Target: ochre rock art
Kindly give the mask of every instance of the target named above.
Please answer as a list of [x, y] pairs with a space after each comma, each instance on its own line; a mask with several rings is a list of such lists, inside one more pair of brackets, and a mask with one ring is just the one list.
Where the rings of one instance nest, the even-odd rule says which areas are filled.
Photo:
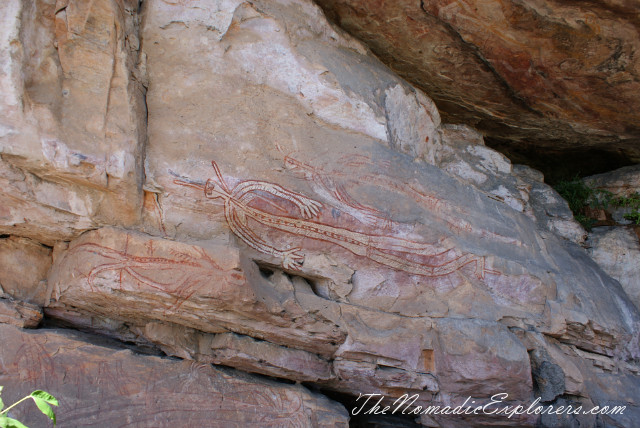
[[[233, 371], [216, 368], [209, 364], [165, 359], [153, 356], [136, 354], [127, 350], [101, 346], [89, 343], [86, 336], [62, 330], [37, 330], [31, 333], [0, 323], [0, 333], [13, 347], [0, 347], [0, 359], [3, 363], [0, 381], [13, 386], [8, 393], [26, 394], [39, 387], [54, 392], [60, 403], [57, 422], [67, 426], [89, 426], [93, 425], [106, 426], [166, 427], [173, 426], [242, 427], [247, 426], [271, 427], [347, 426], [346, 411], [338, 405], [297, 385], [286, 385]], [[42, 417], [25, 406], [16, 408], [16, 416], [31, 426], [42, 426]]]
[[338, 162], [343, 167], [338, 170], [327, 171], [320, 167], [311, 165], [297, 159], [291, 155], [286, 155], [284, 159], [285, 166], [290, 169], [299, 171], [304, 178], [311, 183], [313, 190], [319, 195], [331, 202], [336, 207], [367, 224], [389, 230], [399, 225], [383, 215], [385, 214], [374, 208], [362, 205], [354, 199], [344, 187], [365, 184], [372, 184], [389, 191], [399, 193], [407, 196], [445, 222], [449, 230], [456, 234], [469, 234], [503, 243], [524, 246], [520, 240], [504, 236], [494, 232], [475, 227], [469, 222], [459, 217], [471, 215], [459, 207], [455, 207], [446, 201], [427, 193], [416, 184], [406, 183], [386, 175], [369, 173], [349, 174], [344, 172], [355, 168], [364, 166], [374, 170], [387, 170], [391, 167], [389, 161], [375, 162], [368, 156], [362, 155], [345, 155]]
[[[291, 270], [299, 270], [304, 262], [304, 256], [300, 247], [285, 249], [278, 248], [263, 239], [254, 232], [254, 223], [302, 237], [331, 243], [339, 246], [357, 255], [371, 260], [383, 265], [412, 274], [430, 277], [436, 277], [448, 275], [469, 265], [473, 266], [476, 277], [483, 279], [486, 273], [499, 274], [485, 266], [485, 257], [469, 253], [460, 253], [453, 248], [444, 248], [438, 245], [418, 242], [386, 235], [364, 233], [309, 220], [318, 215], [323, 206], [319, 202], [270, 182], [253, 180], [242, 181], [232, 188], [228, 186], [217, 164], [212, 160], [212, 165], [216, 175], [216, 179], [208, 179], [204, 185], [188, 180], [173, 180], [176, 184], [203, 190], [206, 199], [223, 199], [225, 219], [232, 232], [245, 243], [256, 250], [282, 259], [282, 267]], [[294, 204], [302, 218], [288, 215], [290, 211], [282, 204], [277, 204], [263, 197], [261, 193]], [[276, 208], [282, 215], [273, 214], [251, 203], [256, 200], [261, 200]], [[426, 263], [418, 262], [415, 258], [429, 259]]]
[[[414, 406], [458, 406], [468, 398], [485, 404], [495, 393], [508, 392], [511, 403], [528, 405], [542, 385], [552, 386], [547, 404], [581, 403], [583, 409], [615, 403], [628, 406], [622, 418], [600, 419], [605, 426], [636, 426], [640, 416], [638, 345], [639, 312], [617, 282], [604, 273], [577, 243], [583, 236], [569, 209], [538, 172], [517, 166], [485, 145], [482, 134], [468, 127], [443, 124], [428, 97], [383, 66], [364, 46], [330, 24], [312, 0], [178, 0], [101, 2], [0, 0], [0, 160], [0, 385], [4, 385], [9, 403], [41, 387], [60, 399], [60, 426], [348, 427], [350, 410], [358, 394], [383, 393], [391, 403], [404, 394], [419, 394]], [[594, 426], [596, 418], [572, 420], [494, 415], [428, 415], [414, 422], [428, 426]], [[413, 422], [397, 413], [374, 420], [352, 419], [351, 425], [405, 425]], [[42, 425], [39, 419], [24, 418], [26, 426]], [[243, 374], [252, 371], [279, 381]], [[44, 320], [46, 328], [26, 330]]]
[[[348, 192], [342, 184], [333, 179], [333, 176], [328, 174], [321, 168], [315, 167], [305, 163], [287, 154], [284, 159], [285, 166], [291, 169], [295, 169], [300, 172], [311, 184], [314, 191], [320, 196], [331, 202], [332, 205], [362, 222], [372, 227], [377, 227], [385, 230], [392, 230], [400, 225], [390, 219], [382, 212], [378, 209], [361, 204], [354, 199]], [[351, 167], [364, 164], [362, 158], [369, 159], [364, 156], [354, 154], [344, 166]]]
[[117, 283], [121, 289], [123, 285], [123, 275], [127, 275], [139, 285], [172, 295], [176, 299], [174, 305], [171, 309], [177, 310], [184, 301], [188, 299], [210, 280], [211, 276], [220, 277], [220, 273], [226, 274], [221, 278], [225, 285], [240, 286], [245, 283], [241, 273], [225, 270], [217, 263], [201, 248], [193, 247], [195, 255], [182, 252], [173, 252], [173, 258], [154, 256], [153, 241], [149, 240], [146, 245], [149, 256], [141, 256], [132, 254], [127, 251], [129, 237], [127, 236], [124, 251], [93, 243], [83, 243], [70, 249], [69, 254], [81, 252], [89, 252], [109, 261], [94, 266], [87, 274], [87, 282], [93, 291], [97, 289], [96, 280], [103, 272], [115, 272], [118, 276]]

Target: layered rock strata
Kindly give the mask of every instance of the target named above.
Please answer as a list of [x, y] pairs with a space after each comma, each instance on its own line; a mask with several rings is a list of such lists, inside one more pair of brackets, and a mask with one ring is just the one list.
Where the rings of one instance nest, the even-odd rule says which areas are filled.
[[[2, 82], [16, 96], [5, 98], [1, 160], [3, 167], [0, 256], [4, 298], [0, 320], [26, 327], [37, 325], [37, 315], [23, 306], [44, 307], [45, 321], [120, 340], [147, 352], [161, 352], [185, 362], [112, 351], [124, 369], [107, 363], [105, 379], [129, 377], [143, 365], [130, 390], [114, 382], [95, 386], [105, 397], [138, 397], [138, 382], [183, 378], [187, 366], [196, 392], [213, 382], [214, 403], [232, 406], [220, 421], [251, 422], [270, 403], [245, 392], [271, 388], [280, 404], [263, 413], [270, 422], [296, 408], [294, 427], [346, 423], [343, 407], [289, 383], [302, 382], [314, 389], [352, 400], [363, 394], [383, 394], [389, 403], [406, 393], [419, 395], [413, 406], [460, 405], [469, 397], [486, 404], [492, 395], [505, 391], [511, 404], [531, 402], [538, 395], [548, 404], [626, 405], [625, 415], [600, 416], [607, 424], [623, 426], [639, 414], [637, 346], [639, 313], [617, 282], [602, 271], [577, 244], [584, 234], [537, 172], [516, 166], [488, 147], [473, 128], [443, 125], [431, 99], [386, 68], [361, 44], [329, 24], [318, 7], [308, 1], [149, 1], [142, 4], [113, 1], [89, 4], [70, 2], [5, 3], [3, 18], [13, 30], [3, 33], [2, 60], [9, 72]], [[37, 342], [57, 373], [67, 373], [77, 386], [97, 371], [81, 371], [76, 361], [103, 361], [111, 351], [82, 344], [88, 339], [45, 329], [31, 333], [2, 326], [19, 341]], [[537, 416], [413, 416], [424, 426], [532, 426], [541, 421]], [[46, 385], [36, 362], [28, 381], [83, 408], [82, 394], [69, 395], [62, 379]], [[169, 381], [148, 388], [179, 403], [169, 421], [191, 411], [193, 402], [177, 401], [184, 388]], [[166, 411], [162, 406], [140, 413], [134, 403], [117, 414], [147, 423]], [[22, 362], [5, 363], [7, 370], [0, 379], [12, 388], [24, 381]], [[50, 63], [52, 80], [29, 86], [25, 70]], [[264, 383], [233, 372], [220, 372], [208, 364], [224, 365], [280, 380]], [[22, 254], [29, 262], [21, 279], [15, 260], [3, 254]], [[96, 419], [119, 421], [106, 407], [98, 408]], [[248, 395], [235, 403], [221, 399], [237, 389]], [[53, 152], [48, 140], [54, 129], [59, 131]], [[39, 105], [35, 92], [52, 96]], [[575, 417], [580, 424], [592, 423], [596, 418]]]
[[[4, 403], [11, 403], [37, 389], [44, 389], [54, 392], [61, 405], [56, 410], [58, 424], [69, 426], [126, 426], [149, 427], [196, 426], [220, 427], [239, 426], [286, 426], [347, 427], [348, 416], [344, 408], [322, 396], [310, 392], [298, 385], [285, 385], [210, 365], [135, 354], [130, 350], [117, 347], [110, 343], [91, 343], [94, 339], [69, 331], [43, 330], [28, 332], [0, 323], [0, 331], [4, 340], [11, 344], [0, 349], [3, 366], [0, 381], [7, 388], [3, 392]], [[26, 403], [14, 409], [13, 417], [31, 426], [43, 426], [44, 416], [32, 410]]]
[[474, 126], [491, 138], [492, 145], [508, 153], [513, 159], [524, 160], [550, 174], [591, 174], [640, 161], [638, 146], [640, 136], [638, 108], [640, 86], [638, 54], [640, 39], [637, 30], [640, 16], [637, 4], [630, 1], [596, 1], [587, 3], [571, 1], [433, 0], [412, 1], [404, 0], [317, 0], [333, 21], [365, 43], [386, 64], [404, 78], [423, 90], [436, 102], [447, 121]]

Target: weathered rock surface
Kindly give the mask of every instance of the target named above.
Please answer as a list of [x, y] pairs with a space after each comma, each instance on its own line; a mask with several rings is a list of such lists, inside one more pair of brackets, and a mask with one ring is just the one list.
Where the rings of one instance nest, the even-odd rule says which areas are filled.
[[[514, 157], [523, 156], [550, 174], [555, 169], [567, 170], [570, 163], [584, 175], [611, 162], [639, 162], [640, 60], [637, 53], [640, 49], [638, 4], [630, 1], [563, 2], [478, 0], [463, 1], [435, 0], [414, 1], [402, 0], [317, 0], [332, 20], [367, 44], [382, 61], [433, 98], [447, 122], [461, 122], [476, 127]], [[600, 156], [583, 155], [591, 150]]]
[[[152, 1], [145, 2], [139, 16], [133, 4], [66, 2], [35, 4], [49, 11], [33, 23], [24, 12], [10, 47], [24, 49], [58, 40], [58, 51], [48, 51], [74, 93], [104, 88], [103, 70], [69, 72], [77, 62], [119, 64], [109, 86], [115, 110], [103, 108], [104, 97], [87, 95], [69, 103], [53, 121], [62, 127], [76, 108], [79, 120], [63, 133], [68, 148], [105, 160], [124, 149], [123, 176], [106, 172], [107, 181], [95, 181], [97, 167], [43, 161], [41, 147], [28, 146], [47, 132], [21, 122], [12, 122], [17, 133], [2, 139], [4, 174], [11, 182], [0, 190], [13, 220], [27, 218], [26, 206], [43, 221], [6, 223], [6, 249], [34, 260], [21, 284], [18, 270], [0, 274], [11, 286], [7, 294], [44, 306], [45, 321], [93, 332], [198, 364], [207, 381], [215, 372], [205, 362], [306, 384], [351, 400], [365, 393], [384, 394], [387, 404], [406, 393], [419, 395], [414, 406], [462, 404], [468, 397], [485, 404], [497, 392], [508, 392], [510, 403], [529, 403], [539, 391], [550, 403], [575, 399], [585, 403], [628, 403], [632, 418], [637, 406], [638, 312], [617, 282], [605, 274], [574, 241], [582, 240], [569, 212], [535, 171], [512, 165], [505, 157], [485, 146], [481, 134], [468, 127], [443, 125], [431, 99], [393, 74], [358, 42], [330, 25], [311, 1]], [[460, 418], [435, 416], [418, 418], [424, 426], [534, 426], [538, 418], [525, 415], [510, 419], [488, 415]], [[87, 139], [94, 128], [82, 129], [101, 110], [108, 129], [112, 110], [118, 136]], [[143, 372], [146, 379], [169, 378], [186, 363], [154, 358], [155, 372]], [[62, 191], [72, 191], [96, 209], [77, 214], [47, 200], [80, 202]], [[27, 326], [17, 304], [6, 299], [5, 322]], [[3, 53], [3, 62], [18, 67], [35, 60]], [[27, 108], [17, 108], [7, 120], [39, 117]], [[293, 396], [284, 394], [281, 408], [300, 404]], [[20, 145], [21, 131], [33, 132], [35, 140]], [[138, 98], [146, 85], [147, 118]], [[41, 82], [38, 94], [51, 90], [53, 83]], [[101, 41], [96, 49], [84, 50], [88, 41]], [[27, 39], [29, 24], [40, 39]], [[130, 416], [152, 418], [154, 413], [135, 412]], [[599, 386], [608, 381], [625, 385], [620, 388]], [[26, 98], [23, 86], [9, 86]], [[345, 421], [341, 409], [333, 422]], [[55, 16], [57, 31], [48, 31]], [[307, 418], [297, 425], [314, 425]]]
[[584, 179], [585, 183], [591, 187], [609, 191], [616, 196], [623, 196], [627, 197], [640, 190], [640, 165], [634, 165], [632, 166], [624, 167], [607, 173], [599, 174], [587, 177]]
[[51, 244], [60, 239], [69, 239], [87, 229], [103, 224], [130, 225], [138, 220], [141, 206], [142, 156], [145, 139], [145, 111], [142, 85], [135, 77], [138, 65], [137, 14], [138, 2], [109, 0], [93, 3], [71, 0], [46, 0], [31, 2], [8, 0], [1, 4], [0, 65], [3, 70], [0, 85], [0, 191], [3, 203], [0, 209], [0, 232], [32, 237], [41, 242]]
[[52, 261], [52, 250], [30, 239], [9, 236], [0, 239], [0, 294], [6, 293], [16, 298], [42, 306], [45, 304], [46, 290], [46, 280]]
[[[79, 426], [194, 427], [199, 426], [218, 427], [245, 426], [348, 427], [348, 415], [343, 407], [298, 385], [287, 385], [261, 379], [231, 370], [213, 368], [209, 365], [134, 354], [129, 350], [103, 344], [91, 344], [90, 338], [62, 330], [43, 330], [27, 332], [0, 323], [0, 332], [4, 342], [12, 345], [0, 347], [0, 358], [3, 362], [0, 383], [4, 386], [3, 401], [11, 404], [36, 389], [43, 389], [53, 394], [60, 401], [60, 407], [56, 409], [57, 422], [62, 426]], [[12, 411], [12, 416], [31, 426], [44, 426], [45, 417], [30, 403], [24, 403]]]
[[633, 229], [622, 227], [598, 227], [591, 230], [587, 243], [591, 257], [610, 275], [619, 281], [631, 300], [640, 309], [640, 244], [638, 236]]
[[[610, 218], [609, 224], [614, 224], [610, 226], [593, 228], [586, 243], [591, 256], [609, 275], [618, 280], [635, 305], [640, 308], [640, 241], [639, 230], [632, 220], [624, 216], [638, 210], [637, 207], [614, 203], [610, 203], [606, 208], [605, 219]], [[607, 173], [586, 177], [583, 181], [590, 187], [608, 192], [615, 198], [626, 198], [632, 201], [640, 191], [640, 166], [636, 165], [619, 169]]]
[[[599, 425], [621, 427], [633, 426], [640, 415], [640, 402], [633, 392], [640, 386], [640, 372], [637, 366], [632, 366], [620, 361], [622, 354], [613, 358], [575, 348], [536, 333], [520, 331], [515, 332], [531, 352], [537, 397], [541, 397], [543, 403], [555, 405], [554, 407], [571, 405], [574, 410], [578, 405], [585, 409], [591, 409], [595, 406], [626, 406], [624, 413], [615, 415], [565, 414], [559, 417], [552, 415], [544, 415], [540, 420], [541, 426], [595, 426]], [[623, 352], [629, 352], [640, 357], [637, 337]]]
[[9, 324], [23, 328], [34, 328], [38, 326], [42, 319], [42, 312], [41, 308], [35, 305], [11, 298], [6, 295], [0, 295], [0, 324]]
[[544, 183], [542, 174], [524, 165], [514, 165], [514, 173], [518, 178], [519, 188], [524, 196], [524, 212], [540, 225], [557, 235], [576, 243], [581, 244], [585, 241], [587, 234], [582, 225], [575, 220], [569, 205], [555, 189]]
[[431, 162], [448, 173], [484, 192], [489, 197], [506, 204], [515, 210], [524, 213], [545, 229], [568, 240], [581, 244], [586, 238], [586, 231], [575, 219], [566, 201], [551, 187], [544, 183], [544, 177], [542, 173], [524, 165], [512, 165], [505, 156], [485, 146], [484, 138], [475, 130], [467, 126], [453, 125], [443, 125], [440, 130], [443, 144], [435, 152]]

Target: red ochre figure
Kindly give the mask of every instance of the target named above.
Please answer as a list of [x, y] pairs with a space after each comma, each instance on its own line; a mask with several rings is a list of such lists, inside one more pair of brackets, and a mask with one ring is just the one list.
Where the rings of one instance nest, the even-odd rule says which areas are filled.
[[[95, 254], [111, 262], [98, 265], [93, 267], [87, 276], [87, 281], [92, 290], [96, 286], [95, 281], [103, 272], [114, 271], [119, 272], [119, 284], [122, 288], [123, 274], [127, 274], [136, 281], [141, 284], [157, 290], [169, 293], [176, 296], [176, 302], [170, 309], [176, 310], [195, 293], [209, 282], [212, 275], [225, 274], [222, 278], [223, 283], [238, 286], [244, 283], [243, 276], [238, 273], [224, 269], [215, 262], [203, 249], [194, 247], [195, 254], [172, 252], [173, 258], [169, 258], [153, 256], [139, 256], [123, 251], [118, 250], [94, 243], [84, 243], [71, 248], [69, 254], [83, 251]], [[165, 274], [174, 274], [180, 271], [180, 280], [176, 281], [169, 278], [162, 279]]]
[[[305, 163], [295, 158], [290, 154], [285, 156], [284, 161], [285, 167], [299, 172], [311, 185], [314, 191], [338, 208], [370, 226], [376, 226], [386, 230], [390, 230], [401, 225], [388, 219], [379, 210], [361, 204], [351, 197], [340, 181], [352, 184], [370, 184], [394, 192], [399, 192], [411, 198], [446, 223], [447, 227], [454, 233], [466, 233], [513, 245], [524, 246], [519, 240], [501, 235], [487, 230], [475, 228], [468, 222], [460, 218], [452, 218], [454, 214], [467, 214], [434, 196], [423, 193], [410, 184], [401, 182], [379, 174], [363, 174], [355, 178], [347, 174], [336, 171], [327, 172], [322, 168]], [[377, 169], [390, 167], [387, 161], [375, 163], [365, 155], [348, 155], [337, 161], [347, 168], [367, 166]]]
[[[242, 181], [231, 189], [226, 183], [216, 163], [211, 161], [216, 178], [207, 180], [205, 185], [183, 180], [174, 180], [175, 184], [203, 190], [207, 199], [223, 199], [225, 219], [232, 232], [246, 244], [258, 251], [282, 259], [282, 266], [289, 270], [299, 270], [305, 260], [300, 248], [282, 249], [274, 247], [255, 234], [249, 225], [250, 219], [266, 227], [304, 237], [331, 243], [339, 246], [357, 255], [389, 267], [412, 274], [430, 277], [438, 277], [448, 275], [468, 265], [474, 265], [476, 277], [483, 279], [486, 273], [499, 273], [485, 268], [485, 257], [467, 253], [458, 256], [453, 248], [444, 250], [439, 246], [383, 235], [376, 235], [357, 232], [309, 220], [318, 215], [322, 207], [321, 203], [305, 196], [269, 182], [253, 180]], [[251, 205], [255, 199], [266, 200], [260, 196], [261, 192], [283, 199], [295, 205], [299, 210], [302, 218], [273, 214]], [[449, 253], [453, 256], [449, 260], [440, 264], [430, 265], [413, 260], [410, 256], [442, 258]], [[276, 206], [279, 210], [287, 212], [284, 208]], [[407, 254], [403, 258], [399, 253]]]

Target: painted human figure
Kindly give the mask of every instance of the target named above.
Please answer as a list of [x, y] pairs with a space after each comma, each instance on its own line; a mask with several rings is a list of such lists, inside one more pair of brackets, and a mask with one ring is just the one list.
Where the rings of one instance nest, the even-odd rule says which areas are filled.
[[[484, 257], [468, 253], [460, 255], [453, 249], [442, 250], [441, 246], [417, 242], [386, 235], [367, 234], [309, 220], [318, 215], [322, 207], [321, 203], [273, 183], [263, 181], [251, 180], [242, 181], [231, 189], [226, 183], [216, 163], [211, 162], [217, 178], [207, 180], [205, 186], [184, 180], [175, 180], [174, 183], [203, 190], [206, 197], [210, 199], [222, 199], [226, 221], [232, 232], [248, 245], [258, 251], [280, 258], [285, 269], [294, 270], [300, 269], [304, 261], [304, 256], [299, 247], [288, 249], [281, 249], [269, 244], [255, 233], [249, 223], [250, 220], [269, 228], [337, 245], [359, 256], [365, 257], [378, 263], [412, 274], [434, 277], [448, 275], [467, 265], [474, 264], [476, 276], [483, 279], [485, 272], [493, 272], [486, 269]], [[283, 215], [276, 215], [251, 205], [256, 198], [266, 201], [261, 195], [266, 193], [294, 204], [300, 212], [300, 217], [291, 217]], [[414, 260], [415, 256], [426, 257], [448, 258], [446, 262], [430, 265]]]

